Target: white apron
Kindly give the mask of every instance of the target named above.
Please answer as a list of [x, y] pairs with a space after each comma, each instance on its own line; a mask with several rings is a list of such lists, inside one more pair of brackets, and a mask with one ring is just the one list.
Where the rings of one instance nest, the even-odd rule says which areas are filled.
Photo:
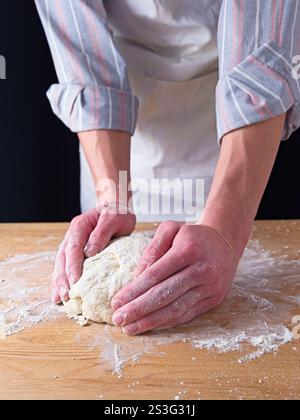
[[[186, 220], [195, 220], [199, 218], [209, 191], [217, 160], [218, 150], [215, 117], [215, 90], [218, 79], [217, 63], [218, 57], [216, 38], [218, 14], [221, 1], [167, 0], [107, 0], [105, 4], [109, 21], [113, 29], [116, 44], [126, 62], [133, 92], [139, 99], [140, 104], [136, 132], [132, 139], [132, 180], [134, 195], [134, 204], [139, 221]], [[95, 194], [92, 178], [86, 161], [81, 151], [81, 203], [83, 212], [95, 206]], [[165, 184], [160, 183], [163, 178]]]

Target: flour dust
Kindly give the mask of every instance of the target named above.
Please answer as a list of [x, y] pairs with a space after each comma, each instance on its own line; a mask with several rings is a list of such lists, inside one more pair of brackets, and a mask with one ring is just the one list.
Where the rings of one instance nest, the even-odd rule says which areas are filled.
[[[294, 312], [300, 309], [300, 261], [276, 257], [264, 250], [258, 241], [251, 240], [240, 263], [232, 291], [224, 304], [215, 310], [199, 318], [188, 325], [165, 331], [156, 331], [142, 336], [129, 338], [120, 334], [120, 330], [112, 326], [99, 325], [95, 328], [87, 328], [79, 329], [76, 338], [79, 342], [87, 337], [91, 338], [90, 348], [98, 350], [106, 364], [118, 377], [122, 377], [122, 368], [129, 363], [135, 364], [143, 354], [148, 353], [163, 356], [161, 345], [177, 342], [185, 342], [193, 347], [196, 355], [197, 349], [214, 349], [221, 352], [239, 351], [238, 361], [241, 363], [253, 360], [267, 353], [278, 351], [281, 346], [291, 341], [294, 337], [288, 328]], [[5, 337], [34, 326], [39, 323], [44, 323], [62, 316], [62, 309], [51, 304], [49, 297], [50, 293], [49, 282], [54, 260], [54, 252], [44, 252], [27, 255], [19, 255], [0, 261], [0, 331]]]
[[36, 325], [50, 320], [56, 318], [58, 314], [62, 312], [60, 308], [52, 304], [50, 300], [50, 275], [53, 265], [55, 252], [40, 252], [38, 253], [18, 255], [0, 261], [0, 336], [8, 336], [30, 328]]

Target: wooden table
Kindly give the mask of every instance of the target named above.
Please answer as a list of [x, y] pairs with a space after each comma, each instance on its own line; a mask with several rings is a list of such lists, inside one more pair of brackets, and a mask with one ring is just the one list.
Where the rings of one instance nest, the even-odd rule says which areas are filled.
[[[96, 332], [100, 335], [104, 326], [93, 325], [85, 329], [80, 329], [81, 341], [76, 340], [79, 327], [70, 320], [63, 318], [0, 340], [0, 399], [174, 399], [180, 390], [185, 389], [180, 395], [182, 399], [282, 399], [286, 398], [300, 399], [300, 342], [296, 341], [283, 347], [277, 355], [269, 354], [253, 362], [239, 365], [234, 354], [199, 350], [196, 359], [194, 349], [182, 343], [163, 346], [163, 356], [147, 355], [143, 356], [138, 364], [125, 367], [121, 379], [114, 375], [99, 361], [99, 351], [88, 346], [89, 337]], [[41, 239], [48, 235], [47, 249], [55, 250], [67, 227], [63, 224], [27, 224], [25, 225], [0, 225], [0, 259], [6, 258], [8, 254], [27, 253], [33, 252], [40, 248]], [[289, 244], [288, 252], [291, 259], [299, 255], [300, 233], [300, 221], [278, 222], [256, 222], [254, 236], [262, 239], [264, 247], [276, 253], [283, 244]]]

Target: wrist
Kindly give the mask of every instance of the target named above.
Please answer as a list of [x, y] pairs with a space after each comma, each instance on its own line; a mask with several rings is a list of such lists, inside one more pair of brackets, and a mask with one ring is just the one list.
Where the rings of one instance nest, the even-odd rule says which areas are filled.
[[111, 214], [129, 214], [134, 215], [134, 210], [132, 202], [132, 195], [127, 194], [129, 195], [124, 200], [119, 197], [113, 198], [111, 194], [109, 197], [104, 195], [99, 195], [96, 200], [96, 208], [98, 212], [99, 213], [103, 213], [103, 212]]
[[78, 134], [79, 139], [93, 177], [96, 194], [96, 207], [100, 209], [105, 208], [115, 208], [118, 212], [120, 208], [128, 207], [131, 199], [131, 193], [128, 187], [130, 183], [130, 133], [113, 130], [93, 130], [86, 132], [82, 132]]
[[254, 219], [250, 218], [248, 212], [243, 210], [243, 207], [240, 202], [235, 204], [234, 200], [227, 204], [225, 200], [212, 200], [206, 204], [201, 220], [198, 222], [204, 225], [210, 226], [218, 231], [227, 238], [239, 259], [241, 257], [249, 240]]

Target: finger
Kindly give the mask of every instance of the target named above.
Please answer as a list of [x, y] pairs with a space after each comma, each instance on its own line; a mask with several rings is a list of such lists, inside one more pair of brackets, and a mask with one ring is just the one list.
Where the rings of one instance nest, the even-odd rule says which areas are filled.
[[[173, 276], [153, 287], [145, 293], [138, 297], [138, 298], [123, 306], [114, 314], [113, 319], [114, 324], [120, 326], [124, 326], [137, 320], [168, 305], [177, 299], [189, 290], [198, 286], [201, 282], [201, 277], [205, 277], [206, 270], [203, 265], [199, 270], [197, 263], [179, 272]], [[199, 294], [203, 299], [203, 292], [206, 292], [207, 287], [203, 287], [201, 293], [199, 289]]]
[[67, 277], [65, 270], [65, 251], [67, 240], [65, 239], [60, 246], [55, 260], [55, 264], [54, 269], [51, 280], [51, 297], [53, 303], [58, 304], [62, 301], [68, 300], [69, 289], [69, 285]]
[[70, 286], [76, 283], [79, 279], [82, 273], [82, 270], [84, 258], [84, 249], [86, 244], [88, 240], [91, 229], [90, 219], [86, 216], [80, 216], [76, 218], [72, 221], [67, 237], [67, 243], [65, 251], [66, 259], [66, 272], [67, 276]]
[[188, 323], [200, 316], [208, 312], [216, 307], [215, 300], [212, 298], [208, 297], [199, 303], [195, 304], [194, 306], [189, 308], [185, 313], [178, 318], [172, 321], [173, 322], [168, 322], [164, 324], [157, 328], [156, 329], [160, 330], [172, 328], [187, 324]]
[[175, 222], [169, 222], [161, 223], [157, 230], [153, 239], [150, 244], [146, 249], [136, 269], [135, 274], [137, 276], [142, 274], [146, 268], [153, 264], [158, 260], [172, 247], [173, 241], [176, 235], [181, 228], [182, 224]]
[[98, 222], [95, 228], [91, 234], [89, 238], [84, 251], [87, 257], [92, 257], [96, 255], [100, 252], [107, 246], [115, 232], [117, 231], [118, 227], [118, 223], [115, 217], [108, 214], [100, 215]]
[[178, 299], [170, 304], [170, 305], [148, 315], [141, 319], [123, 327], [123, 331], [128, 335], [135, 335], [159, 328], [169, 328], [189, 321], [195, 317], [209, 310], [213, 302], [209, 298], [201, 300], [199, 288], [194, 288], [186, 293]]
[[139, 277], [137, 277], [118, 292], [113, 298], [111, 304], [113, 310], [115, 311], [148, 291], [154, 286], [160, 283], [164, 280], [170, 277], [179, 271], [185, 268], [189, 265], [189, 261], [185, 257], [184, 253], [182, 253], [177, 248], [173, 247], [159, 260], [151, 266], [146, 269]]

